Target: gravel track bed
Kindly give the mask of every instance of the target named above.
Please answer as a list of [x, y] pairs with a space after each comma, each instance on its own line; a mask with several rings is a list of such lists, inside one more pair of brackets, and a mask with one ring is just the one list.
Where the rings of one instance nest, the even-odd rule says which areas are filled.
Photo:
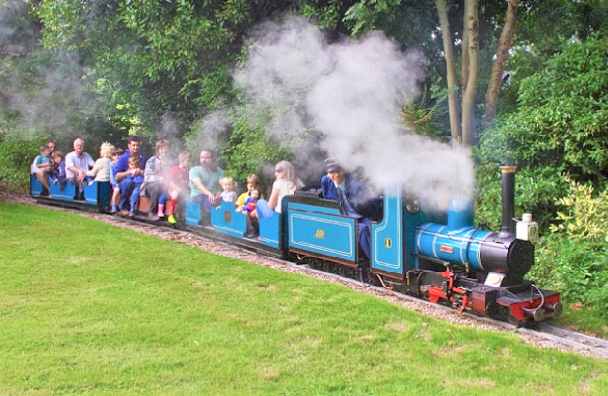
[[[73, 213], [110, 224], [117, 227], [126, 228], [165, 240], [181, 243], [185, 243], [210, 253], [238, 259], [282, 271], [302, 274], [328, 282], [342, 285], [362, 293], [369, 294], [420, 313], [427, 316], [436, 318], [452, 324], [477, 328], [489, 331], [515, 333], [527, 343], [540, 348], [549, 348], [589, 357], [602, 358], [602, 356], [585, 349], [579, 348], [553, 341], [528, 333], [524, 334], [515, 330], [464, 315], [455, 311], [399, 297], [390, 292], [375, 288], [362, 286], [359, 282], [341, 279], [333, 275], [311, 270], [282, 260], [266, 257], [256, 253], [232, 247], [222, 243], [213, 242], [188, 233], [167, 229], [133, 221], [126, 221], [120, 218], [102, 214], [91, 213], [57, 207], [47, 207], [48, 209]], [[37, 205], [36, 201], [30, 197], [4, 193], [0, 192], [0, 200], [27, 205]]]

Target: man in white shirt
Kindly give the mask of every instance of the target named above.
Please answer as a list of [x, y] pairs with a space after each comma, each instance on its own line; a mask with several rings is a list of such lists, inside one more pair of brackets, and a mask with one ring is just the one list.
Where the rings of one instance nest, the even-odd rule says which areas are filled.
[[77, 186], [78, 190], [75, 199], [85, 199], [82, 195], [83, 189], [87, 181], [86, 171], [94, 166], [94, 160], [88, 153], [84, 151], [84, 141], [80, 138], [76, 138], [73, 143], [73, 151], [67, 154], [65, 158], [66, 175], [66, 179]]

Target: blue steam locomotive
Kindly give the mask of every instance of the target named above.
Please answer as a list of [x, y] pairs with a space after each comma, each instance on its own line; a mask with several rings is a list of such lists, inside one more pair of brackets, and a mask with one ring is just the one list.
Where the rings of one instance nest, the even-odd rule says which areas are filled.
[[[275, 256], [287, 258], [314, 268], [356, 278], [434, 302], [446, 304], [458, 310], [507, 321], [519, 325], [530, 325], [561, 315], [560, 293], [541, 289], [523, 278], [534, 263], [534, 242], [537, 237], [538, 227], [527, 213], [517, 224], [513, 221], [515, 167], [502, 167], [503, 195], [501, 232], [492, 232], [475, 226], [473, 220], [474, 206], [468, 199], [454, 199], [443, 213], [424, 211], [415, 198], [410, 197], [399, 188], [384, 190], [382, 220], [371, 225], [371, 256], [369, 260], [360, 254], [357, 233], [357, 219], [342, 215], [337, 202], [319, 198], [318, 194], [299, 192], [282, 200], [282, 214], [274, 213], [270, 219], [260, 219], [258, 239], [245, 238], [247, 226], [245, 216], [236, 211], [233, 204], [224, 202], [217, 208], [212, 210], [210, 227], [200, 227], [200, 206], [196, 203], [186, 201], [186, 228], [195, 233], [213, 233], [233, 242], [246, 245]], [[85, 201], [74, 201], [75, 191], [51, 191], [52, 198], [41, 197], [42, 187], [33, 176], [31, 182], [31, 195], [47, 202], [71, 203], [106, 210], [109, 202], [110, 186], [99, 182], [85, 188]]]

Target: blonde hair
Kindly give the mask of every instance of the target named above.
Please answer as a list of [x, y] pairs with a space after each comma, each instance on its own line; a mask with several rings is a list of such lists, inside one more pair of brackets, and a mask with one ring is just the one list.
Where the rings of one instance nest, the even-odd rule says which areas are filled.
[[280, 177], [280, 179], [287, 180], [293, 182], [297, 187], [300, 183], [299, 180], [296, 176], [294, 166], [289, 162], [284, 160], [277, 163], [275, 167], [281, 170], [282, 177]]
[[114, 146], [110, 143], [109, 142], [105, 142], [101, 144], [100, 151], [100, 156], [104, 158], [111, 158], [112, 155], [114, 150]]
[[223, 177], [223, 178], [219, 180], [219, 183], [222, 187], [223, 189], [224, 185], [228, 185], [233, 188], [236, 187], [237, 183], [233, 181], [234, 180], [230, 177]]
[[178, 159], [180, 162], [186, 159], [190, 160], [189, 159], [190, 153], [187, 151], [181, 151], [178, 155]]

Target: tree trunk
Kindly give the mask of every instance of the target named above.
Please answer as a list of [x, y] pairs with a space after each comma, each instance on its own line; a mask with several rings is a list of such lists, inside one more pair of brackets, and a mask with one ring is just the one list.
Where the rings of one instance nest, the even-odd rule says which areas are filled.
[[509, 0], [507, 12], [505, 17], [505, 21], [499, 42], [499, 47], [496, 55], [496, 59], [493, 64], [492, 72], [488, 86], [485, 99], [485, 110], [483, 120], [483, 126], [485, 130], [491, 127], [495, 119], [504, 70], [514, 38], [515, 31], [517, 24], [517, 8], [519, 4], [519, 0]]
[[475, 142], [476, 128], [474, 115], [476, 91], [478, 83], [479, 52], [478, 47], [478, 0], [465, 0], [465, 22], [464, 27], [466, 38], [466, 46], [463, 45], [463, 60], [465, 53], [469, 56], [466, 69], [467, 73], [463, 78], [463, 82], [467, 82], [463, 86], [462, 113], [462, 143], [467, 146], [473, 145]]
[[458, 98], [457, 76], [454, 55], [453, 42], [448, 17], [446, 2], [445, 0], [435, 0], [436, 7], [438, 12], [442, 34], [447, 74], [448, 101], [450, 121], [450, 130], [453, 143], [461, 140], [461, 129], [459, 113]]

